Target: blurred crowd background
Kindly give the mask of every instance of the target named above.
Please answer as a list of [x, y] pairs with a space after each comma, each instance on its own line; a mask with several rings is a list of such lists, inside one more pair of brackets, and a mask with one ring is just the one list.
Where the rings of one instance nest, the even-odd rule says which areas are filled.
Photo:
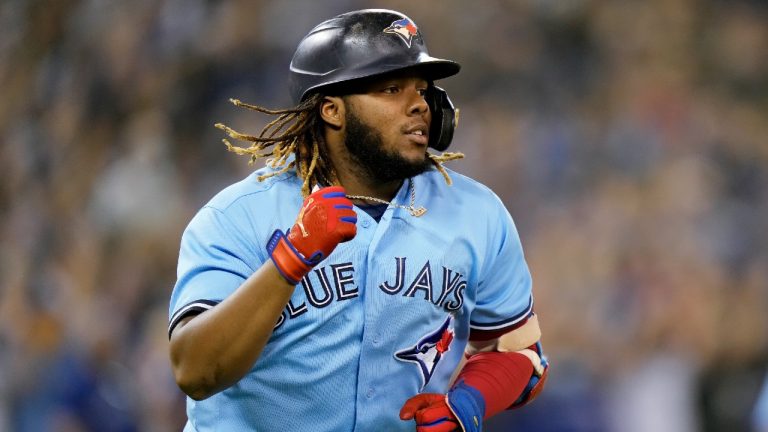
[[768, 431], [768, 407], [757, 404], [768, 363], [768, 3], [763, 1], [629, 0], [414, 1], [209, 0], [3, 0], [0, 9], [0, 431], [181, 431], [185, 419], [184, 400], [170, 373], [166, 328], [180, 235], [189, 219], [214, 193], [258, 167], [227, 151], [213, 123], [222, 121], [240, 130], [258, 132], [268, 119], [228, 104], [231, 97], [274, 108], [288, 106], [286, 67], [300, 38], [318, 22], [347, 10], [382, 6], [405, 12], [420, 26], [432, 54], [462, 63], [462, 73], [441, 83], [462, 113], [452, 149], [467, 157], [448, 166], [484, 182], [499, 194], [516, 220], [534, 279], [536, 303], [544, 334], [543, 344], [553, 366], [546, 392], [527, 409], [504, 413], [490, 422], [490, 431]]

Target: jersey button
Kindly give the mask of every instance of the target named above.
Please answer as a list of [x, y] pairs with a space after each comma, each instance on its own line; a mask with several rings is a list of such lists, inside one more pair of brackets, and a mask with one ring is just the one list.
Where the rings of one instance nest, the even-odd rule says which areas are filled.
[[371, 398], [374, 396], [375, 392], [376, 391], [372, 388], [368, 389], [368, 390], [366, 394], [366, 397], [370, 399]]
[[364, 228], [368, 228], [370, 225], [370, 221], [366, 219], [363, 219], [361, 223], [362, 227]]

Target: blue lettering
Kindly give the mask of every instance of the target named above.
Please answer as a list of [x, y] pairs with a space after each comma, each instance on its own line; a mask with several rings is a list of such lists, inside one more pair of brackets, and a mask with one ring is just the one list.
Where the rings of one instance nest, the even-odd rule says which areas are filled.
[[386, 293], [393, 295], [398, 293], [404, 286], [405, 273], [406, 257], [396, 257], [396, 267], [395, 284], [391, 285], [386, 281], [379, 285], [379, 288]]
[[331, 265], [334, 274], [336, 290], [339, 301], [357, 297], [358, 295], [358, 289], [355, 285], [351, 290], [346, 288], [347, 285], [354, 285], [354, 268], [352, 263], [345, 263], [341, 264], [335, 264]]
[[454, 291], [462, 275], [456, 271], [455, 276], [452, 277], [453, 271], [443, 266], [443, 279], [441, 295], [439, 297], [434, 303], [435, 305], [440, 306], [445, 306], [443, 304], [447, 297], [449, 295]]
[[314, 288], [307, 274], [301, 281], [308, 300], [310, 304], [316, 308], [323, 308], [330, 304], [333, 300], [333, 295], [327, 275], [325, 273], [325, 268], [322, 267], [314, 270], [314, 272], [317, 276], [320, 282], [323, 292], [322, 298], [318, 298], [314, 290]]
[[409, 297], [414, 297], [417, 290], [423, 290], [425, 295], [424, 299], [432, 302], [432, 276], [429, 261], [428, 260], [408, 289], [403, 295]]
[[455, 297], [456, 301], [445, 304], [445, 309], [448, 311], [457, 311], [461, 309], [463, 305], [463, 301], [464, 291], [467, 285], [467, 281], [462, 281], [456, 286], [455, 293]]
[[306, 303], [302, 303], [298, 307], [293, 305], [292, 300], [289, 300], [286, 306], [286, 310], [288, 313], [288, 318], [292, 319], [303, 314], [307, 312], [307, 308]]

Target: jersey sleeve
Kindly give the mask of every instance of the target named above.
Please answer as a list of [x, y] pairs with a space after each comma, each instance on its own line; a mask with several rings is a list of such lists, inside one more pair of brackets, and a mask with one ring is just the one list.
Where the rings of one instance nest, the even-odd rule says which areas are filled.
[[479, 278], [475, 307], [470, 316], [470, 340], [480, 341], [493, 339], [523, 326], [533, 314], [532, 280], [524, 255], [518, 232], [509, 213], [498, 198], [494, 196], [497, 203], [496, 212], [489, 212], [493, 217], [489, 223], [489, 239], [484, 262]]
[[206, 205], [191, 221], [182, 235], [177, 272], [177, 280], [171, 296], [169, 311], [169, 337], [175, 326], [185, 317], [202, 312], [211, 308], [234, 292], [261, 264], [255, 251], [250, 250], [257, 239], [247, 239], [221, 210]]

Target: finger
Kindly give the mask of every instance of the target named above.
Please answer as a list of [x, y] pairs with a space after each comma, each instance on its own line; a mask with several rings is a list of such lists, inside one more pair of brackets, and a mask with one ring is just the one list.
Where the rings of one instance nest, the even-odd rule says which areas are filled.
[[330, 202], [343, 202], [348, 204], [352, 202], [345, 194], [343, 191], [338, 191], [334, 192], [326, 192], [322, 194], [323, 201]]
[[445, 420], [440, 422], [432, 424], [422, 425], [417, 424], [416, 432], [451, 432], [460, 430], [458, 423], [449, 420]]
[[358, 218], [357, 214], [354, 210], [346, 208], [338, 208], [335, 211], [334, 217], [341, 221], [352, 223], [356, 223]]
[[334, 232], [343, 233], [342, 237], [349, 236], [350, 232], [354, 233], [355, 232], [354, 228], [358, 219], [357, 214], [354, 210], [345, 208], [336, 209], [327, 215], [327, 219], [325, 219], [326, 229], [329, 232]]
[[321, 193], [322, 197], [326, 199], [335, 198], [346, 198], [346, 194], [344, 188], [340, 187], [329, 187], [327, 188], [321, 189], [320, 193]]
[[335, 209], [335, 211], [346, 210], [354, 210], [354, 205], [351, 201], [347, 200], [337, 199], [325, 201], [327, 208], [331, 209]]
[[401, 409], [400, 414], [400, 418], [403, 420], [408, 420], [413, 419], [416, 412], [427, 407], [436, 402], [442, 401], [444, 399], [444, 395], [436, 394], [420, 394], [407, 400]]
[[454, 418], [453, 414], [445, 403], [443, 397], [441, 400], [419, 410], [415, 414], [415, 419], [418, 425], [424, 425], [435, 424], [445, 420], [453, 420]]
[[357, 221], [357, 217], [355, 216], [342, 216], [339, 218], [340, 222], [346, 223], [354, 225]]
[[420, 407], [421, 402], [412, 398], [407, 401], [401, 409], [399, 415], [402, 420], [409, 420], [413, 419], [416, 412]]
[[408, 420], [413, 419], [416, 412], [417, 411], [429, 405], [430, 402], [424, 397], [426, 395], [418, 395], [407, 400], [401, 409], [400, 414], [400, 418], [403, 420]]
[[343, 212], [338, 215], [339, 219], [339, 223], [336, 229], [336, 233], [340, 242], [348, 241], [355, 237], [356, 233], [357, 214], [353, 211], [349, 210]]
[[313, 194], [317, 193], [322, 194], [329, 192], [340, 192], [338, 191], [344, 192], [344, 188], [341, 186], [326, 186], [328, 187], [324, 187], [318, 188], [313, 193]]
[[338, 232], [338, 243], [344, 243], [353, 240], [356, 235], [356, 226], [351, 224], [343, 224], [347, 226], [341, 228]]
[[353, 205], [350, 203], [346, 203], [342, 201], [338, 201], [333, 203], [333, 208], [339, 210], [345, 210], [343, 209], [349, 210], [353, 210]]

